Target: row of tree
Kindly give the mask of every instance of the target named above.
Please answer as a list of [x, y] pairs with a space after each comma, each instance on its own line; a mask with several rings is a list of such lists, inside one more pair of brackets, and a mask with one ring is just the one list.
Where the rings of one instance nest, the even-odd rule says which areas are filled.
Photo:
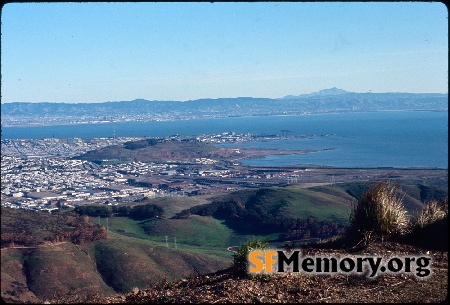
[[82, 215], [86, 215], [94, 217], [112, 217], [110, 216], [129, 217], [136, 220], [150, 219], [162, 217], [164, 210], [162, 207], [155, 204], [147, 204], [143, 205], [138, 205], [133, 207], [127, 206], [119, 206], [97, 205], [89, 205], [77, 206], [74, 210], [77, 214]]

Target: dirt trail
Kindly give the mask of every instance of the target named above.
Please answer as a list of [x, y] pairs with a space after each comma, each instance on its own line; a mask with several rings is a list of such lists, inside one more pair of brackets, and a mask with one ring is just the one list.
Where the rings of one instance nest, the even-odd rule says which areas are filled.
[[52, 247], [66, 243], [69, 243], [66, 241], [62, 241], [64, 242], [48, 243], [41, 244], [34, 246], [17, 246], [5, 247], [1, 248], [1, 250], [14, 249], [30, 249], [42, 247]]

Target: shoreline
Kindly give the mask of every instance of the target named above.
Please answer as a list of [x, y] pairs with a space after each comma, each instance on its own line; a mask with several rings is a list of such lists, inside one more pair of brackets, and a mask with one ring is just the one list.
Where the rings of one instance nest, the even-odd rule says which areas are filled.
[[448, 113], [448, 110], [434, 109], [394, 109], [390, 110], [350, 111], [309, 112], [294, 114], [262, 114], [234, 116], [217, 116], [209, 117], [207, 116], [203, 117], [181, 118], [158, 118], [146, 120], [128, 120], [108, 121], [94, 120], [90, 122], [80, 121], [82, 122], [70, 123], [56, 122], [53, 124], [43, 122], [39, 123], [10, 125], [12, 124], [1, 125], [1, 128], [31, 128], [63, 126], [90, 125], [125, 123], [137, 123], [162, 122], [185, 121], [195, 120], [216, 119], [239, 118], [266, 117], [285, 117], [302, 116], [335, 114], [366, 113], [391, 112], [444, 112]]
[[307, 169], [311, 170], [313, 169], [346, 170], [429, 170], [444, 171], [448, 171], [448, 168], [430, 167], [353, 167], [331, 166], [326, 165], [306, 164], [291, 165], [281, 166], [255, 166], [247, 165], [243, 164], [242, 166], [251, 168], [266, 169]]

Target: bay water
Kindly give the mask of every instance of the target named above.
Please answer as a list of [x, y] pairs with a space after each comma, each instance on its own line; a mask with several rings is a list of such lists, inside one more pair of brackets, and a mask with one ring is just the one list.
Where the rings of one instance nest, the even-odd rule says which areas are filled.
[[[2, 127], [1, 139], [85, 138], [98, 138], [125, 137], [164, 137], [172, 135], [193, 136], [203, 134], [214, 134], [226, 132], [245, 133], [264, 135], [282, 135], [284, 130], [289, 130], [288, 136], [298, 136], [305, 135], [309, 137], [263, 142], [249, 142], [234, 144], [227, 146], [301, 150], [308, 149], [320, 150], [319, 152], [296, 155], [274, 155], [263, 158], [246, 160], [242, 163], [255, 166], [322, 165], [340, 167], [393, 167], [397, 168], [416, 167], [448, 168], [448, 112], [416, 111], [390, 111], [384, 112], [318, 114], [295, 116], [264, 116], [203, 119], [176, 121], [128, 122], [111, 123], [28, 127]], [[335, 150], [323, 150], [333, 148]]]

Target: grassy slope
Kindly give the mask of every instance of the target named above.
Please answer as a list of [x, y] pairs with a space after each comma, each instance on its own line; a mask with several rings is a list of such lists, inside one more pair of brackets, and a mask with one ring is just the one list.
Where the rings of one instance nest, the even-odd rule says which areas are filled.
[[[188, 219], [159, 219], [142, 221], [138, 221], [127, 218], [117, 217], [110, 221], [110, 229], [119, 236], [141, 239], [149, 244], [166, 248], [175, 249], [175, 237], [177, 249], [190, 253], [203, 254], [211, 255], [217, 259], [224, 260], [231, 264], [232, 258], [232, 253], [225, 248], [239, 244], [251, 236], [247, 235], [241, 235], [235, 232], [226, 226], [222, 220], [218, 220], [211, 217], [194, 216]], [[168, 242], [166, 246], [166, 235], [168, 238]]]
[[17, 300], [24, 300], [21, 302], [27, 302], [36, 303], [38, 300], [35, 295], [35, 294], [30, 291], [27, 286], [27, 279], [23, 267], [23, 263], [22, 250], [18, 249], [3, 249], [1, 252], [1, 296], [4, 301], [8, 303], [17, 302]]
[[[167, 249], [163, 243], [159, 241], [153, 242], [136, 221], [126, 218], [111, 218], [109, 222], [110, 230], [120, 226], [124, 230], [123, 234], [117, 234], [110, 232], [107, 240], [101, 240], [80, 246], [76, 246], [69, 242], [51, 246], [41, 245], [36, 247], [19, 249], [2, 249], [2, 295], [12, 301], [17, 300], [19, 295], [21, 300], [36, 301], [33, 294], [42, 299], [51, 298], [54, 293], [60, 294], [75, 293], [83, 294], [98, 293], [105, 295], [111, 294], [114, 290], [124, 292], [128, 291], [134, 287], [146, 287], [151, 283], [157, 283], [164, 279], [172, 280], [195, 275], [213, 272], [229, 266], [233, 255], [225, 249], [203, 251], [197, 247], [189, 249]], [[47, 229], [53, 231], [53, 227], [49, 226], [52, 219], [59, 216], [36, 212], [8, 209], [2, 216], [2, 232], [8, 229], [8, 225], [14, 226], [23, 220], [31, 234], [36, 234], [41, 242], [48, 233]], [[106, 225], [105, 219], [100, 219], [100, 225]], [[96, 224], [99, 220], [95, 217], [90, 220]], [[38, 216], [43, 216], [44, 221], [37, 221]]]
[[329, 194], [311, 189], [287, 189], [277, 191], [277, 196], [283, 196], [289, 203], [289, 205], [283, 208], [283, 214], [287, 217], [294, 217], [305, 218], [314, 217], [320, 220], [326, 220], [335, 222], [341, 224], [347, 224], [351, 206], [351, 202], [349, 198], [343, 198], [333, 194]]
[[[123, 236], [131, 237], [148, 240], [155, 245], [166, 247], [166, 235], [168, 239], [168, 248], [175, 248], [174, 238], [176, 238], [177, 248], [198, 253], [202, 252], [229, 259], [231, 262], [232, 254], [225, 248], [238, 245], [252, 236], [265, 237], [270, 240], [278, 238], [278, 234], [262, 235], [257, 232], [249, 232], [245, 230], [235, 231], [226, 225], [225, 221], [209, 217], [195, 215], [187, 219], [159, 219], [143, 221], [137, 221], [120, 217], [112, 218], [109, 223], [110, 230]], [[260, 193], [259, 198], [264, 201], [271, 208], [276, 209], [280, 203], [280, 197], [288, 201], [288, 205], [280, 210], [283, 215], [289, 217], [305, 217], [314, 216], [321, 220], [337, 221], [343, 224], [347, 222], [350, 209], [349, 198], [342, 199], [336, 196], [312, 190], [288, 188], [272, 188]], [[258, 192], [254, 190], [246, 190], [228, 195], [243, 203]], [[337, 191], [343, 195], [344, 191]]]
[[149, 240], [131, 237], [109, 232], [109, 236], [107, 240], [103, 240], [84, 246], [95, 258], [98, 270], [106, 283], [117, 291], [129, 291], [134, 287], [142, 288], [154, 284], [158, 283], [164, 279], [171, 280], [217, 271], [222, 268], [228, 267], [230, 263], [228, 259], [205, 254], [192, 253], [183, 249], [168, 248], [155, 244]]
[[2, 293], [6, 298], [10, 294], [21, 295], [22, 300], [36, 301], [34, 294], [41, 300], [50, 299], [55, 295], [76, 294], [82, 295], [98, 293], [102, 295], [109, 295], [115, 292], [128, 292], [134, 287], [142, 288], [160, 282], [164, 279], [172, 280], [209, 273], [228, 267], [231, 263], [231, 251], [226, 258], [214, 253], [206, 254], [201, 251], [191, 251], [187, 249], [176, 249], [158, 245], [150, 240], [135, 238], [109, 232], [108, 239], [97, 241], [77, 247], [70, 242], [52, 246], [40, 246], [36, 248], [18, 249], [2, 249]]
[[111, 293], [112, 291], [103, 281], [99, 275], [96, 268], [95, 260], [69, 242], [57, 247], [52, 247], [47, 249], [41, 248], [27, 258], [28, 270], [31, 280], [29, 284], [30, 289], [38, 295], [47, 295], [55, 291], [64, 294], [71, 292], [81, 291], [91, 293], [101, 292], [106, 293]]
[[[275, 187], [266, 189], [262, 192], [255, 190], [244, 190], [227, 195], [221, 199], [232, 198], [243, 203], [253, 196], [257, 196], [271, 209], [276, 210], [282, 199], [289, 204], [281, 208], [281, 214], [286, 217], [297, 217], [301, 218], [314, 217], [320, 220], [327, 220], [347, 225], [352, 204], [370, 184], [362, 182], [348, 183], [331, 186], [321, 186], [304, 189], [294, 187]], [[123, 218], [117, 218], [113, 220], [116, 224], [116, 229], [126, 230], [121, 233], [147, 239], [165, 246], [165, 235], [169, 240], [169, 246], [173, 247], [174, 237], [176, 237], [178, 247], [193, 250], [207, 247], [219, 256], [226, 247], [239, 244], [257, 232], [250, 232], [238, 228], [234, 231], [228, 227], [224, 221], [212, 217], [194, 216], [187, 219], [167, 219], [136, 222], [132, 220]], [[420, 195], [420, 190], [418, 186], [412, 185], [403, 187], [405, 204], [406, 209], [412, 214], [421, 208]], [[182, 207], [181, 201], [178, 201], [178, 205], [168, 216], [180, 211]], [[272, 239], [277, 238], [277, 234], [272, 234], [267, 238]], [[168, 201], [177, 199], [167, 198], [164, 204], [169, 205]], [[185, 208], [189, 208], [192, 204], [186, 204]]]
[[[409, 215], [412, 217], [416, 216], [418, 212], [420, 212], [424, 204], [425, 203], [434, 198], [442, 198], [448, 195], [448, 189], [440, 187], [427, 186], [420, 184], [400, 183], [400, 191], [398, 195], [403, 198], [403, 204]], [[374, 182], [351, 182], [349, 183], [337, 184], [335, 189], [339, 189], [351, 196], [355, 200], [361, 196], [362, 192], [368, 189]], [[323, 188], [330, 188], [328, 187], [316, 187], [311, 189], [328, 192]], [[345, 195], [341, 192], [343, 199]]]
[[[423, 185], [413, 184], [400, 184], [400, 191], [398, 195], [403, 198], [403, 204], [409, 215], [412, 217], [416, 216], [418, 212], [420, 212], [424, 204], [433, 198], [440, 198], [445, 197], [448, 193], [447, 189], [436, 187], [427, 187]], [[355, 202], [361, 195], [365, 191], [374, 183], [371, 182], [352, 182], [348, 183], [338, 184], [334, 186], [327, 186], [315, 187], [308, 189], [311, 190], [334, 195], [340, 198]]]
[[[54, 246], [41, 246], [36, 248], [22, 249], [14, 249], [2, 250], [2, 279], [5, 274], [12, 278], [35, 294], [40, 299], [50, 298], [55, 294], [64, 294], [75, 293], [87, 294], [100, 293], [107, 295], [115, 292], [105, 284], [97, 271], [95, 261], [84, 252], [71, 243], [64, 243]], [[11, 268], [12, 261], [15, 268]]]
[[202, 196], [188, 197], [161, 197], [149, 199], [138, 204], [145, 204], [147, 203], [156, 204], [164, 208], [164, 212], [163, 217], [170, 218], [181, 211], [200, 204], [206, 204], [211, 202], [211, 199], [222, 195], [200, 195]]
[[[77, 247], [70, 243], [49, 247], [41, 247], [35, 250], [29, 249], [14, 249], [2, 250], [2, 295], [8, 291], [28, 293], [29, 299], [34, 296], [26, 289], [26, 285], [41, 298], [50, 297], [54, 292], [65, 293], [70, 291], [99, 292], [106, 294], [116, 291], [128, 291], [134, 287], [146, 287], [164, 279], [171, 280], [219, 270], [230, 265], [233, 257], [226, 247], [238, 245], [251, 236], [231, 229], [222, 220], [201, 216], [194, 216], [187, 219], [163, 219], [139, 221], [121, 217], [110, 218], [108, 223], [109, 227], [108, 239], [94, 242]], [[275, 209], [283, 198], [288, 204], [280, 210], [284, 216], [301, 218], [313, 216], [321, 220], [332, 220], [343, 224], [347, 222], [352, 202], [367, 188], [368, 183], [348, 183], [331, 186], [322, 186], [305, 189], [290, 187], [277, 187], [261, 192], [249, 190], [228, 194], [242, 203], [258, 193], [268, 206]], [[205, 198], [196, 203], [194, 198], [161, 198], [156, 201], [167, 209], [165, 217], [169, 217], [185, 208], [198, 204], [203, 204], [213, 199]], [[415, 185], [401, 186], [405, 194], [405, 205], [409, 211], [422, 206], [421, 199], [432, 196], [434, 192]], [[165, 235], [169, 240], [169, 247], [166, 247]], [[98, 223], [98, 218], [91, 218], [91, 222]], [[105, 219], [100, 219], [101, 225], [106, 225]], [[177, 237], [177, 249], [175, 249], [174, 238]], [[278, 234], [273, 234], [269, 239], [276, 238]]]

